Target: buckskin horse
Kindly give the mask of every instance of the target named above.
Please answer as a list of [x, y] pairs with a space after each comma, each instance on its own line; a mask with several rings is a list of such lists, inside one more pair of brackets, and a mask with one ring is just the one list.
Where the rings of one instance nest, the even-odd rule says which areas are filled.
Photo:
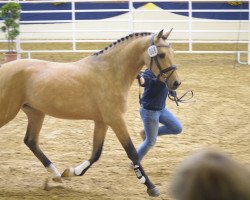
[[[62, 177], [81, 176], [100, 158], [105, 137], [108, 127], [111, 127], [125, 150], [129, 159], [134, 163], [134, 169], [136, 176], [140, 182], [146, 185], [147, 189], [147, 193], [151, 196], [157, 196], [161, 193], [149, 179], [138, 160], [138, 156], [127, 129], [124, 117], [127, 101], [128, 92], [133, 82], [144, 65], [149, 66], [158, 79], [165, 82], [168, 88], [174, 90], [181, 84], [174, 63], [174, 52], [167, 40], [172, 29], [165, 34], [163, 30], [156, 34], [145, 32], [131, 34], [118, 40], [102, 50], [78, 61], [69, 63], [62, 63], [31, 59], [22, 59], [3, 64], [0, 68], [0, 127], [2, 127], [14, 118], [21, 108], [26, 113], [28, 120], [28, 124], [24, 142], [50, 173], [55, 181], [61, 181]], [[85, 119], [94, 121], [94, 134], [92, 155], [88, 160], [76, 167], [71, 167], [67, 169], [61, 174], [54, 165], [41, 150], [39, 146], [39, 134], [46, 114], [57, 118], [68, 119]]]

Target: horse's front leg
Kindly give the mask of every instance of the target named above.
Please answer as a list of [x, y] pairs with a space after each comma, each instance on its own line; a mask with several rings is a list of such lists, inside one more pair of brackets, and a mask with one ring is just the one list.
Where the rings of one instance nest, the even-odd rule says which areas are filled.
[[72, 167], [67, 169], [63, 172], [62, 177], [63, 177], [82, 176], [91, 166], [94, 162], [98, 161], [99, 157], [100, 158], [103, 146], [104, 141], [108, 127], [105, 123], [101, 122], [95, 122], [94, 134], [93, 141], [93, 147], [92, 154], [89, 160], [87, 160], [81, 164], [76, 167]]
[[149, 179], [145, 172], [144, 172], [143, 168], [139, 162], [139, 160], [137, 152], [133, 144], [128, 132], [127, 127], [123, 118], [122, 117], [120, 118], [113, 117], [114, 121], [112, 121], [110, 125], [111, 127], [115, 133], [126, 152], [127, 154], [129, 159], [133, 162], [134, 166], [134, 170], [136, 175], [140, 182], [146, 185], [147, 187], [147, 194], [148, 192], [149, 196], [153, 196], [155, 197], [160, 195], [160, 193], [158, 189], [155, 186]]

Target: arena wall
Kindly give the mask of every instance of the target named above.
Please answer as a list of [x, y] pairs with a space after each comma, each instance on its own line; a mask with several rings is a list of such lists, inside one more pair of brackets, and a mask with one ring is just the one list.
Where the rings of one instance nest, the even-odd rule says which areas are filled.
[[[185, 43], [190, 46], [188, 52], [192, 52], [192, 45], [195, 43], [219, 43], [240, 44], [249, 45], [249, 23], [249, 1], [243, 1], [239, 2], [235, 1], [175, 1], [171, 0], [167, 1], [147, 1], [143, 0], [131, 1], [94, 1], [73, 1], [65, 0], [63, 1], [19, 1], [22, 7], [20, 28], [21, 32], [17, 45], [19, 52], [24, 52], [21, 47], [22, 43], [43, 42], [71, 42], [73, 47], [72, 51], [76, 51], [75, 47], [77, 42], [102, 42], [115, 40], [128, 34], [134, 32], [156, 32], [162, 29], [168, 30], [173, 27], [173, 34], [171, 36], [171, 42], [180, 43]], [[0, 41], [5, 42], [4, 34], [0, 33]], [[1, 6], [7, 1], [0, 1]], [[228, 53], [235, 53], [234, 48]]]

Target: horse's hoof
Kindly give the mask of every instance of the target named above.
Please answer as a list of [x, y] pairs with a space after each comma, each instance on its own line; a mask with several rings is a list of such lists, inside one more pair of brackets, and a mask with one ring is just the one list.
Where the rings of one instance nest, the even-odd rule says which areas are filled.
[[[56, 177], [56, 180], [50, 177], [51, 178], [46, 178], [45, 182], [44, 180], [43, 188], [44, 190], [49, 191], [56, 188], [63, 188], [62, 184], [61, 184], [62, 182], [61, 177]], [[53, 181], [55, 181], [57, 182], [53, 182]], [[52, 181], [51, 183], [51, 179]], [[61, 181], [58, 181], [59, 180]]]
[[55, 182], [62, 183], [63, 182], [61, 177], [57, 176], [58, 177], [52, 177], [52, 180]]
[[147, 191], [148, 195], [154, 197], [156, 197], [160, 195], [160, 191], [155, 187], [151, 189], [148, 189]]
[[74, 167], [73, 169], [72, 167], [67, 169], [62, 173], [61, 177], [66, 178], [75, 176], [74, 171]]

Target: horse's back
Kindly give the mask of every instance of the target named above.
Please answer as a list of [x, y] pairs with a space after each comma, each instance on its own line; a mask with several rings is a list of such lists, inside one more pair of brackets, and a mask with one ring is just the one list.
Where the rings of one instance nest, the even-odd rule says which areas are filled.
[[98, 94], [98, 87], [96, 87], [95, 73], [93, 72], [95, 69], [92, 65], [91, 61], [85, 60], [81, 62], [62, 63], [31, 59], [24, 59], [4, 64], [0, 72], [0, 79], [5, 78], [5, 82], [12, 86], [8, 88], [4, 86], [6, 91], [16, 87], [14, 85], [19, 84], [18, 89], [14, 91], [18, 97], [22, 103], [30, 106], [52, 116], [62, 118], [83, 119], [81, 118], [93, 119], [99, 114], [96, 105], [96, 94]]
[[0, 91], [4, 90], [5, 96], [13, 101], [20, 106], [24, 104], [28, 105], [44, 113], [58, 118], [75, 119], [95, 119], [102, 120], [101, 114], [113, 108], [117, 104], [121, 104], [123, 95], [121, 94], [117, 95], [116, 88], [113, 79], [113, 73], [101, 62], [91, 57], [75, 62], [69, 63], [62, 63], [31, 59], [26, 59], [14, 61], [3, 65], [0, 70]]
[[22, 60], [17, 60], [3, 64], [0, 68], [0, 78], [1, 82], [14, 84], [17, 81], [27, 82], [31, 77], [39, 78], [38, 77], [47, 73], [46, 76], [48, 78], [54, 74], [66, 73], [67, 69], [73, 68], [74, 64], [75, 63], [60, 63], [34, 59], [20, 59]]
[[19, 96], [24, 90], [29, 73], [29, 71], [33, 71], [38, 70], [40, 69], [36, 66], [43, 65], [47, 62], [38, 60], [31, 59], [25, 59], [21, 60], [17, 60], [3, 64], [0, 68], [0, 89], [2, 92], [5, 91], [9, 93], [9, 96], [13, 91], [14, 93], [18, 91]]
[[23, 59], [21, 60], [17, 60], [6, 63], [0, 66], [0, 80], [8, 79], [12, 79], [17, 78], [14, 76], [18, 76], [20, 78], [24, 78], [25, 74], [25, 71], [32, 68], [36, 68], [38, 64], [40, 65], [42, 64], [43, 66], [46, 62], [46, 61], [31, 59]]
[[11, 92], [13, 90], [10, 88], [14, 88], [19, 87], [23, 86], [24, 67], [23, 66], [19, 60], [17, 60], [15, 61], [9, 62], [2, 65], [1, 64], [0, 71], [0, 88], [3, 93], [4, 90], [8, 90], [8, 92]]
[[57, 66], [56, 64], [52, 64], [52, 62], [40, 60], [32, 59], [20, 59], [22, 60], [17, 60], [3, 64], [0, 68], [0, 90], [1, 96], [0, 101], [8, 100], [10, 102], [14, 101], [16, 105], [17, 104], [20, 105], [24, 104], [27, 96], [27, 90], [29, 90], [30, 84], [32, 84], [31, 80], [39, 79], [39, 76], [43, 76], [43, 73], [47, 70], [53, 66]]

